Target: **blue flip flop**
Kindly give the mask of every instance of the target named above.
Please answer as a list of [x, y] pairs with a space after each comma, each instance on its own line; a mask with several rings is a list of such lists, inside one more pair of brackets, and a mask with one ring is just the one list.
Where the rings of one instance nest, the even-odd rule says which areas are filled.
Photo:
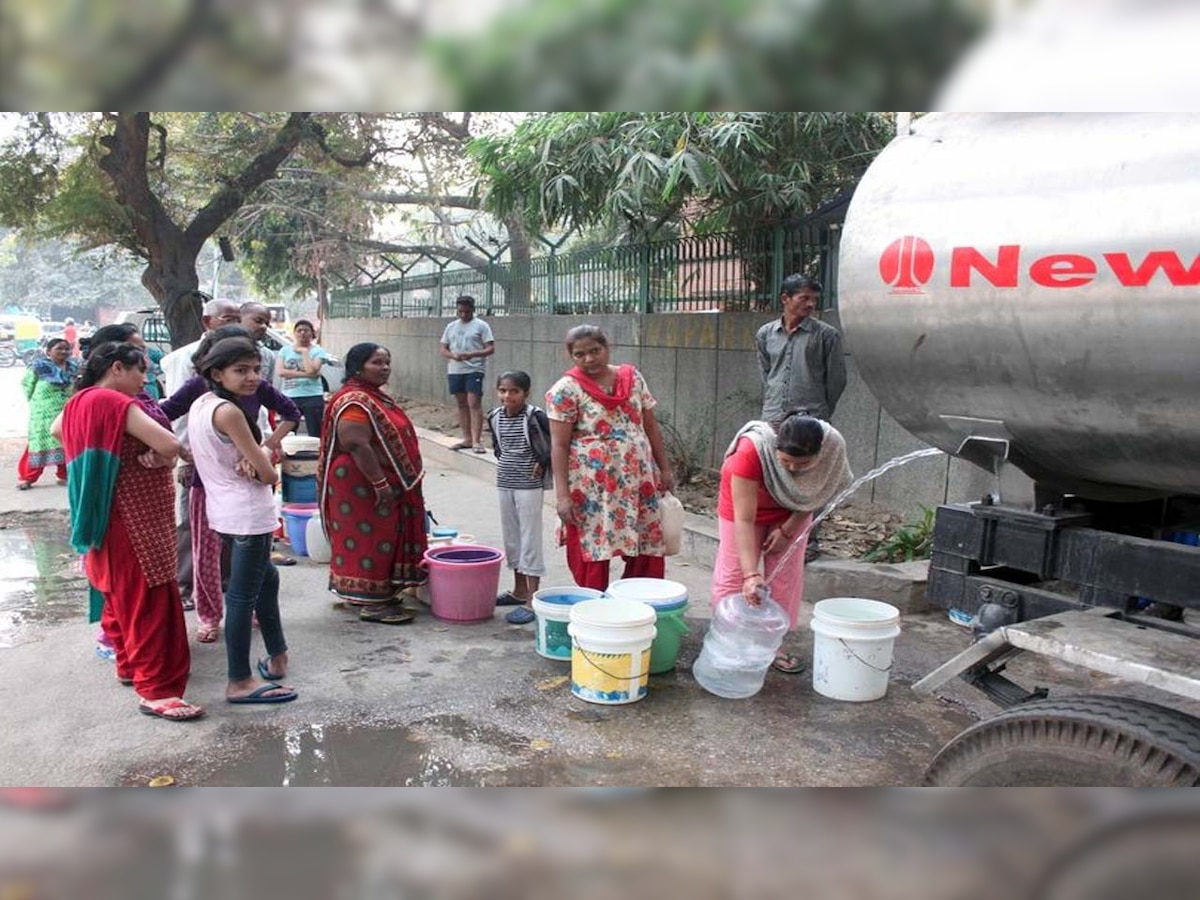
[[497, 597], [496, 606], [521, 606], [526, 602], [509, 591], [505, 591]]
[[505, 621], [511, 624], [522, 625], [532, 623], [536, 618], [535, 613], [527, 607], [523, 606], [519, 606], [511, 610], [505, 617]]
[[296, 699], [298, 695], [295, 691], [288, 689], [286, 694], [268, 695], [269, 691], [283, 689], [281, 685], [272, 682], [265, 684], [248, 695], [241, 697], [226, 697], [228, 703], [235, 704], [257, 704], [280, 703], [288, 702]]
[[263, 657], [258, 660], [257, 665], [257, 670], [259, 674], [265, 681], [272, 682], [276, 682], [287, 676], [280, 676], [272, 675], [269, 670], [269, 662], [272, 657]]

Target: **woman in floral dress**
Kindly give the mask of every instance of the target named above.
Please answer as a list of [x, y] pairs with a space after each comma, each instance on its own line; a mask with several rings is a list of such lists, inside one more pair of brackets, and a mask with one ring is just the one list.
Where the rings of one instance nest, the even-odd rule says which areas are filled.
[[663, 577], [665, 571], [664, 546], [659, 501], [662, 494], [673, 487], [673, 475], [653, 409], [656, 403], [640, 373], [631, 365], [610, 366], [607, 335], [596, 325], [580, 325], [568, 331], [565, 347], [574, 364], [546, 393], [546, 409], [550, 422], [557, 513], [562, 524], [562, 543], [566, 545], [568, 566], [579, 585], [604, 591], [609, 584], [609, 563], [614, 556], [625, 557], [624, 577]]

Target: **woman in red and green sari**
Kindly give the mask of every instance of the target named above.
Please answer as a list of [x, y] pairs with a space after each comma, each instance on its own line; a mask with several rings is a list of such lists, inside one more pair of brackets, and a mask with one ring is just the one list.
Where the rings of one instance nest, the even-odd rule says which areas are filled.
[[148, 363], [144, 350], [130, 343], [109, 342], [93, 347], [78, 382], [78, 387], [55, 424], [67, 459], [72, 546], [83, 555], [88, 580], [104, 597], [101, 626], [115, 651], [118, 679], [132, 686], [141, 699], [139, 712], [172, 721], [193, 720], [203, 715], [203, 709], [182, 699], [191, 667], [187, 633], [176, 577], [172, 468], [181, 446], [169, 428], [146, 413], [136, 399], [144, 388]]
[[401, 624], [414, 618], [397, 597], [400, 591], [424, 584], [428, 577], [420, 565], [427, 546], [424, 502], [420, 483], [424, 473], [415, 430], [407, 415], [384, 390], [391, 373], [390, 351], [372, 342], [353, 346], [345, 356], [345, 383], [331, 399], [324, 416], [318, 468], [318, 492], [323, 527], [331, 546], [330, 590], [351, 604], [364, 606], [360, 619], [387, 624]]

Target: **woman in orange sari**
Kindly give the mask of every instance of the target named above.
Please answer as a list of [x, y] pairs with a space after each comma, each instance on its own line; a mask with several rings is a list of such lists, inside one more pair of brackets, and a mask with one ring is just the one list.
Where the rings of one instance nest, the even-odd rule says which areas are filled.
[[398, 592], [424, 584], [428, 577], [420, 565], [427, 546], [424, 502], [420, 483], [424, 473], [415, 430], [407, 415], [384, 390], [391, 373], [390, 351], [372, 342], [352, 346], [345, 358], [345, 383], [331, 399], [324, 416], [318, 467], [318, 492], [323, 527], [332, 549], [329, 589], [350, 604], [362, 606], [361, 620], [386, 624], [402, 624], [412, 620], [413, 614], [402, 607]]

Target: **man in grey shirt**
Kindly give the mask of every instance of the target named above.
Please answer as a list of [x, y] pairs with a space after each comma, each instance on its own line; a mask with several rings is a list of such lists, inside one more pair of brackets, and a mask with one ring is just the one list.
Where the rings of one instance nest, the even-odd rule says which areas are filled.
[[487, 357], [495, 352], [494, 336], [488, 324], [474, 315], [476, 300], [468, 294], [456, 298], [456, 319], [446, 326], [439, 347], [440, 355], [448, 360], [447, 371], [449, 393], [455, 396], [463, 439], [451, 449], [472, 449], [479, 455], [487, 452], [482, 442], [483, 415], [481, 402]]
[[774, 423], [786, 413], [797, 408], [805, 409], [816, 418], [829, 421], [846, 386], [846, 373], [840, 333], [832, 326], [812, 317], [820, 302], [822, 286], [817, 279], [794, 273], [783, 280], [780, 293], [782, 318], [764, 324], [756, 333], [755, 342], [764, 389], [762, 419]]
[[[781, 318], [765, 324], [756, 332], [755, 342], [764, 389], [761, 419], [774, 424], [794, 409], [806, 409], [811, 416], [827, 421], [832, 416], [846, 385], [846, 373], [840, 333], [832, 326], [812, 317], [819, 305], [823, 287], [817, 279], [794, 273], [783, 280], [780, 293], [782, 312]], [[816, 531], [809, 534], [805, 559], [811, 562], [820, 552]]]

